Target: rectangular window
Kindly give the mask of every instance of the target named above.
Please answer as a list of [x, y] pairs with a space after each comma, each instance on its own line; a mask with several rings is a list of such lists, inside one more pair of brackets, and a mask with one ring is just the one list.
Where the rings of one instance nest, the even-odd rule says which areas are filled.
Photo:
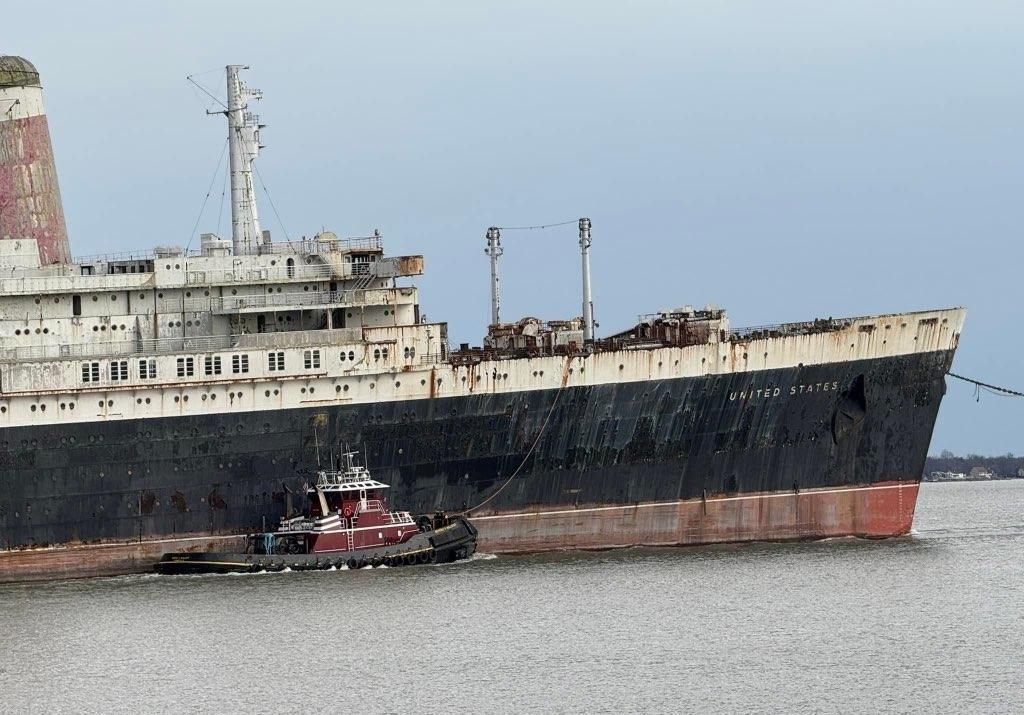
[[81, 365], [82, 373], [82, 381], [87, 383], [94, 382], [99, 382], [100, 378], [100, 366], [99, 362], [86, 362]]
[[249, 373], [249, 356], [246, 354], [236, 354], [232, 356], [232, 372], [235, 374]]
[[284, 354], [283, 352], [270, 352], [268, 355], [268, 367], [270, 371], [282, 371], [285, 369]]
[[304, 365], [305, 369], [320, 369], [320, 349], [315, 349], [313, 350], [304, 350]]
[[156, 362], [155, 358], [146, 358], [138, 360], [139, 375], [140, 379], [153, 379], [157, 377], [156, 368]]
[[113, 381], [122, 381], [128, 379], [128, 360], [115, 360], [110, 362], [109, 366], [110, 370], [110, 379]]
[[220, 356], [205, 356], [204, 361], [204, 372], [206, 376], [220, 375], [222, 371], [222, 364]]
[[194, 357], [177, 357], [177, 377], [189, 377], [194, 376]]

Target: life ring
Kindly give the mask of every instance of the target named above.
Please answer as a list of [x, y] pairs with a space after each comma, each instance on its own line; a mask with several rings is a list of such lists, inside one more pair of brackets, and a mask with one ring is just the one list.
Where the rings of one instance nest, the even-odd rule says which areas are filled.
[[343, 513], [346, 518], [349, 518], [353, 515], [354, 511], [353, 507], [350, 505], [346, 505], [343, 510]]

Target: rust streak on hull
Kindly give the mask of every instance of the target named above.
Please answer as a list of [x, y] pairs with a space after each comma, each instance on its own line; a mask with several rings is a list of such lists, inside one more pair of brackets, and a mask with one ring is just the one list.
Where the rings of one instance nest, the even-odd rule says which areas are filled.
[[844, 536], [879, 538], [906, 535], [911, 529], [919, 486], [917, 481], [895, 481], [857, 487], [766, 493], [609, 507], [547, 509], [543, 511], [499, 514], [472, 518], [479, 531], [479, 549], [489, 553], [518, 553], [565, 549], [592, 549], [631, 546], [695, 545], [732, 542], [805, 540]]

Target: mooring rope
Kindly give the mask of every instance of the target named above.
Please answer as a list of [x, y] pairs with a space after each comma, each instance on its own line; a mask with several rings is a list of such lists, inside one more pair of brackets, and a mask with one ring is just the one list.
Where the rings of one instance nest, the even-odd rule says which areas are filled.
[[563, 367], [560, 386], [544, 419], [538, 432], [525, 456], [513, 473], [505, 480], [497, 490], [477, 505], [458, 513], [462, 516], [468, 516], [470, 512], [478, 509], [488, 503], [501, 493], [516, 477], [526, 464], [535, 450], [548, 425], [562, 394], [567, 386], [569, 365], [574, 357], [570, 356]]
[[950, 376], [973, 385], [978, 389], [985, 389], [992, 393], [1002, 396], [1024, 397], [1024, 392], [1020, 392], [1015, 390], [986, 383], [954, 373], [948, 372], [947, 374]]

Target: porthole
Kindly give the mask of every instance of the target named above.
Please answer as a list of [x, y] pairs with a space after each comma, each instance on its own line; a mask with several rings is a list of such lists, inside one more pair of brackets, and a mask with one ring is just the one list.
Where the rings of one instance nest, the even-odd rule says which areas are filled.
[[182, 399], [183, 399], [184, 402], [186, 402], [189, 400], [189, 396], [188, 395], [184, 395]]
[[273, 393], [275, 396], [279, 395], [279, 389], [275, 389], [274, 388]]
[[271, 393], [270, 390], [266, 390], [265, 392], [265, 396], [268, 397], [270, 397]]
[[343, 386], [343, 390], [346, 392], [349, 391], [349, 385], [347, 384]]
[[150, 404], [151, 402], [151, 398], [147, 397], [146, 399], [145, 397], [145, 404]]
[[118, 300], [117, 299], [116, 293], [111, 295], [111, 300], [114, 301]]
[[[112, 407], [114, 403], [113, 402], [112, 400], [108, 400], [107, 402], [107, 406], [110, 407]], [[101, 438], [102, 440], [102, 437]]]
[[372, 390], [375, 388], [375, 383], [372, 383], [372, 381], [369, 385], [369, 389]]
[[401, 384], [400, 380], [395, 382], [395, 387], [398, 388], [400, 388]]
[[343, 388], [339, 385], [336, 385], [336, 392], [340, 392], [342, 389]]
[[31, 412], [36, 412], [37, 410], [37, 405], [33, 404], [30, 407]]
[[98, 301], [98, 296], [94, 295], [95, 296], [92, 296], [93, 301], [96, 302]]

